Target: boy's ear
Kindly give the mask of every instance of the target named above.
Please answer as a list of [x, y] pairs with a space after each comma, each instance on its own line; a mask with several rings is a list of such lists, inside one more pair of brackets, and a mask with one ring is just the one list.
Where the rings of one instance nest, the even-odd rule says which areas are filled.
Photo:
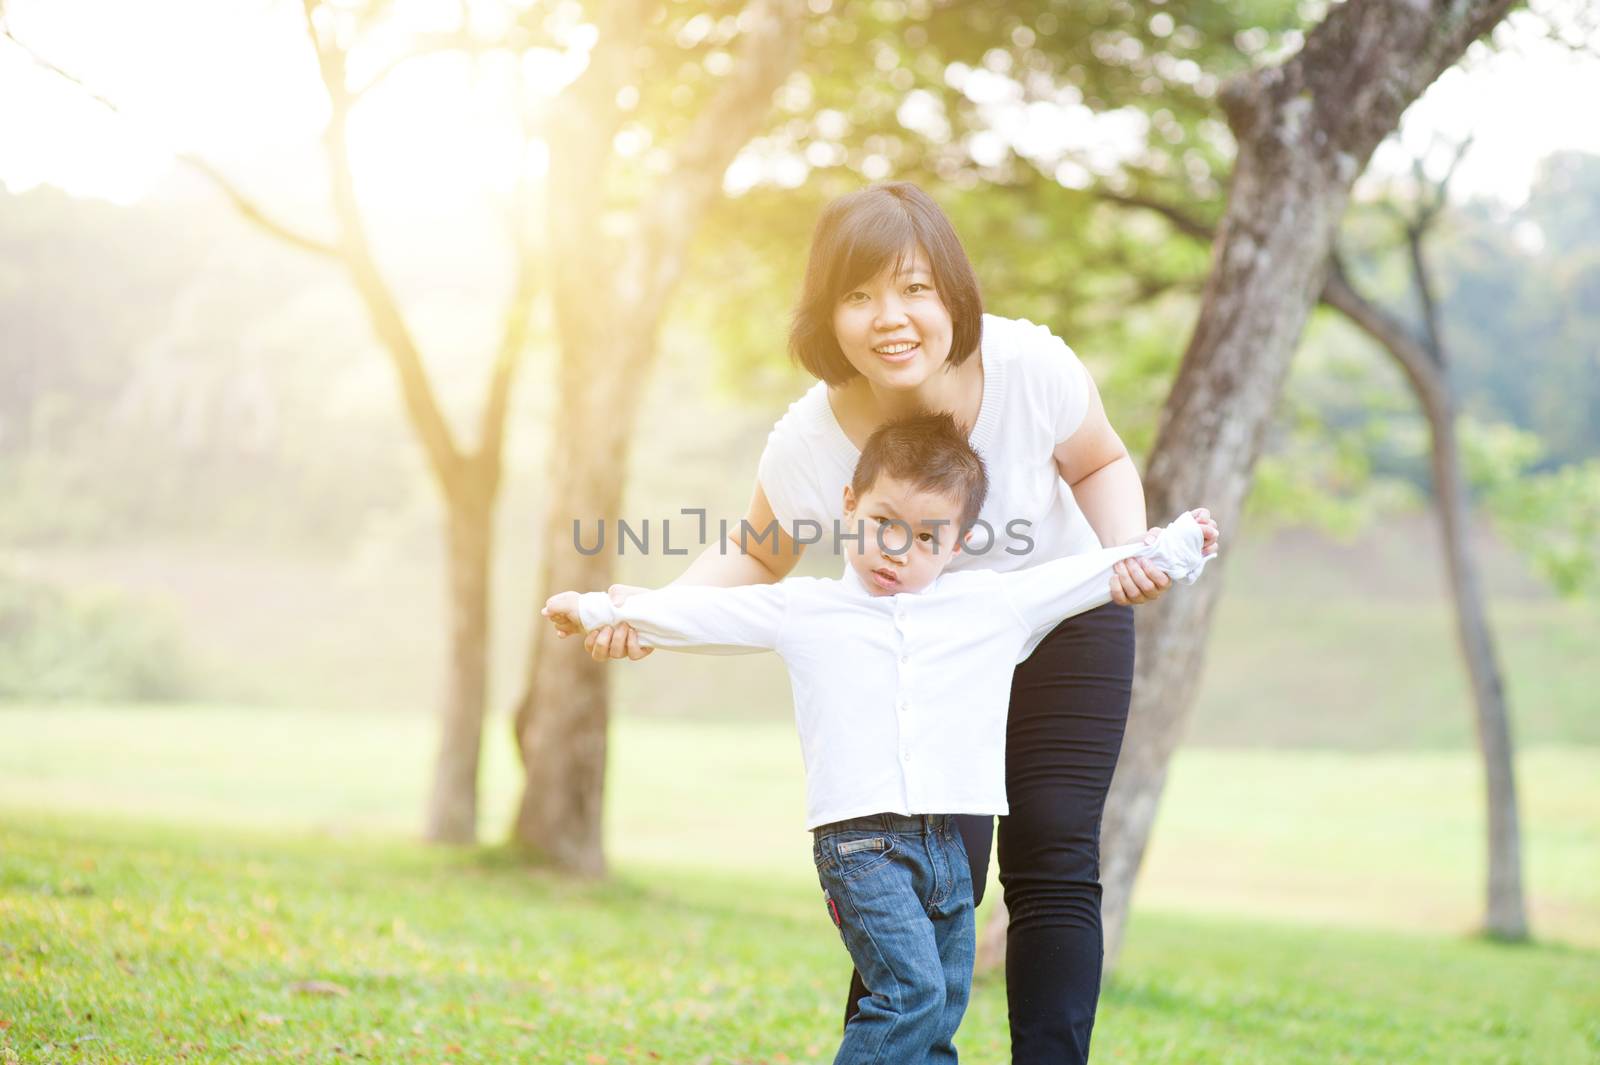
[[845, 514], [851, 513], [856, 509], [857, 501], [851, 485], [847, 483], [844, 487], [843, 494], [843, 503]]

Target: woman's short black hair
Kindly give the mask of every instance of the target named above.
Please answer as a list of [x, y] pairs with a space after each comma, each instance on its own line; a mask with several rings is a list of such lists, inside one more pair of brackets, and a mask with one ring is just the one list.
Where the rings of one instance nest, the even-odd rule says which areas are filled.
[[935, 289], [952, 318], [952, 343], [946, 367], [957, 367], [979, 348], [982, 307], [976, 276], [949, 219], [929, 196], [914, 185], [902, 182], [876, 185], [835, 199], [824, 208], [813, 234], [801, 298], [794, 314], [788, 343], [792, 357], [816, 377], [832, 385], [842, 384], [857, 374], [840, 349], [833, 326], [834, 309], [845, 294], [892, 264], [896, 270], [920, 247], [928, 257]]

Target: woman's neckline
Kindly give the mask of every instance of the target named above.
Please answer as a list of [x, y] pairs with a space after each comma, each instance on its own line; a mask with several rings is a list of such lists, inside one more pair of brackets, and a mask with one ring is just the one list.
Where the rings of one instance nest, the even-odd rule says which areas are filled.
[[[997, 397], [1002, 383], [996, 362], [986, 359], [982, 343], [969, 361], [976, 362], [979, 373], [980, 403], [976, 421], [968, 436], [969, 442], [980, 454], [986, 449], [992, 435]], [[826, 385], [822, 383], [824, 423], [835, 445], [841, 453], [854, 460], [859, 458], [860, 449], [845, 430], [833, 406], [831, 392]]]

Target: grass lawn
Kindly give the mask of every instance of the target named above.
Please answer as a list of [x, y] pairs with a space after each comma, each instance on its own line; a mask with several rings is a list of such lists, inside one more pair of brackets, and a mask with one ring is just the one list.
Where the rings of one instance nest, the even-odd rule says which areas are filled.
[[[9, 816], [1, 830], [0, 1061], [268, 1061], [813, 1062], [830, 1058], [846, 965], [813, 890], [787, 879], [629, 865], [607, 884], [577, 885], [526, 872], [498, 851], [433, 851], [397, 843], [321, 840], [266, 832], [153, 826], [109, 819]], [[1135, 919], [1124, 964], [1108, 991], [1097, 1035], [1098, 1060], [1154, 1063], [1583, 1062], [1600, 1056], [1600, 959], [1592, 952], [1146, 913]], [[970, 1062], [1004, 1061], [1004, 988], [993, 980], [981, 983], [960, 1043]]]
[[[847, 961], [818, 901], [801, 830], [798, 756], [787, 726], [623, 720], [614, 731], [607, 832], [615, 873], [605, 884], [574, 884], [526, 870], [498, 847], [444, 851], [411, 844], [425, 787], [432, 729], [424, 718], [197, 708], [6, 708], [0, 721], [0, 1062], [269, 1061], [811, 1062], [831, 1058]], [[1479, 790], [1470, 753], [1184, 750], [1175, 762], [1122, 960], [1102, 1006], [1095, 1060], [1133, 1063], [1600, 1062], [1600, 750], [1568, 746], [1521, 755], [1530, 901], [1539, 945], [1511, 948], [1470, 938], [1481, 882]], [[1004, 987], [982, 980], [960, 1042], [968, 1062], [1005, 1061]], [[484, 767], [485, 838], [501, 839], [516, 791], [515, 764], [497, 724]]]

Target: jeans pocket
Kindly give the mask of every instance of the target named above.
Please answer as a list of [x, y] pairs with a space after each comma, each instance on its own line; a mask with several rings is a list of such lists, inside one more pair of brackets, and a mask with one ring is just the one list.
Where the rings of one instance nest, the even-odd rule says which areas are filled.
[[847, 838], [836, 841], [833, 848], [839, 874], [843, 881], [855, 880], [886, 864], [896, 850], [894, 837], [878, 835]]

